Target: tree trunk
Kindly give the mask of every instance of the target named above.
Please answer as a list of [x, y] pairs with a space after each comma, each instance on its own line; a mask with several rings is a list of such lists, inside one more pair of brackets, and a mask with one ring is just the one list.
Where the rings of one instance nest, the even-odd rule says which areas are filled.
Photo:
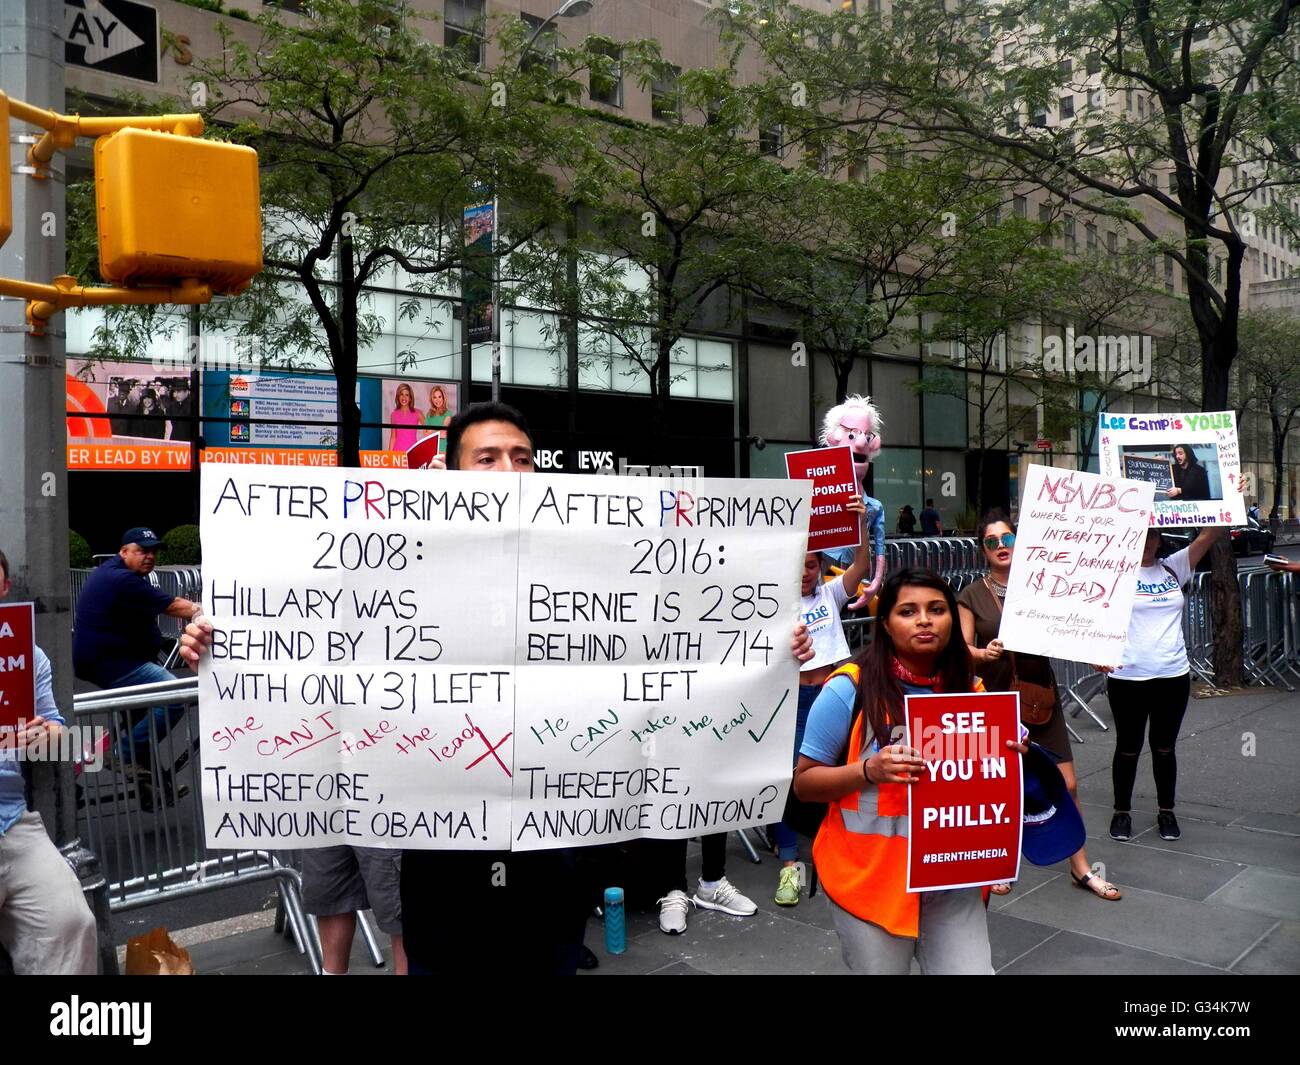
[[353, 241], [350, 235], [342, 235], [339, 240], [340, 249], [339, 258], [340, 283], [339, 290], [339, 316], [342, 351], [335, 367], [339, 420], [339, 461], [341, 466], [353, 468], [360, 466], [359, 448], [361, 425], [361, 413], [356, 401], [358, 366], [357, 288], [355, 278]]
[[1271, 415], [1274, 485], [1274, 499], [1269, 518], [1270, 528], [1276, 528], [1280, 517], [1280, 509], [1282, 486], [1284, 471], [1285, 442], [1287, 433], [1283, 428], [1277, 415], [1274, 411]]
[[[1214, 662], [1215, 684], [1221, 687], [1235, 687], [1244, 684], [1243, 654], [1244, 628], [1236, 561], [1229, 541], [1216, 543], [1211, 554], [1211, 605], [1214, 636]], [[1226, 313], [1214, 335], [1207, 336], [1202, 329], [1202, 410], [1209, 412], [1228, 409], [1231, 364], [1237, 348], [1236, 316], [1234, 312], [1230, 320]]]

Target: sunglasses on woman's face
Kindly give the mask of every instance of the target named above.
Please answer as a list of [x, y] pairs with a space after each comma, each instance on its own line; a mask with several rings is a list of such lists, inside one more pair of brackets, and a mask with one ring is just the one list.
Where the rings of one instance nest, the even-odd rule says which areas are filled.
[[1015, 534], [1009, 532], [1001, 535], [1000, 537], [991, 535], [984, 538], [982, 542], [984, 547], [989, 550], [996, 550], [999, 546], [1009, 548], [1014, 546], [1016, 538]]

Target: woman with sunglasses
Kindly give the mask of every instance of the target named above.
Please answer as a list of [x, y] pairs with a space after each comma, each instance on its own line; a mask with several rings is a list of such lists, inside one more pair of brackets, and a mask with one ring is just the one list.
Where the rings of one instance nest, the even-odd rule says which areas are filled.
[[[831, 903], [832, 917], [847, 966], [859, 974], [906, 975], [915, 956], [923, 974], [988, 974], [992, 972], [985, 907], [979, 887], [909, 894], [906, 889], [908, 788], [925, 768], [919, 751], [892, 738], [901, 732], [905, 695], [984, 690], [971, 671], [970, 654], [954, 623], [957, 601], [946, 581], [928, 571], [904, 570], [885, 581], [878, 604], [876, 631], [870, 643], [854, 659], [831, 675], [811, 708], [793, 784], [801, 801], [829, 804], [813, 848], [817, 871]], [[1006, 746], [1024, 753], [1027, 748], [1008, 739]]]
[[[977, 537], [989, 567], [988, 575], [966, 587], [958, 597], [961, 627], [976, 670], [988, 691], [1011, 691], [1017, 679], [1040, 685], [1056, 696], [1056, 680], [1049, 660], [1043, 656], [1006, 652], [998, 636], [1016, 537], [1014, 526], [1001, 510], [988, 512], [978, 526]], [[1058, 767], [1077, 806], [1077, 784], [1069, 735], [1060, 703], [1054, 703], [1046, 720], [1039, 724], [1026, 723], [1030, 739], [1061, 759]], [[1118, 888], [1093, 872], [1083, 846], [1070, 858], [1070, 872], [1074, 883], [1111, 902], [1122, 898]], [[1010, 893], [1010, 883], [994, 886], [993, 893], [1003, 895]]]

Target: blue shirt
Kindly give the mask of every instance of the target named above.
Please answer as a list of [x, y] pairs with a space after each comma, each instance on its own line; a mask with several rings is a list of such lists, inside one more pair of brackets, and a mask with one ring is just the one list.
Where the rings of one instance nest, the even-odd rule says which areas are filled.
[[[9, 830], [26, 812], [25, 788], [18, 754], [15, 747], [0, 748], [0, 836]], [[36, 672], [36, 698], [35, 705], [37, 713], [48, 722], [60, 724], [65, 723], [55, 703], [52, 685], [52, 670], [49, 658], [37, 646], [34, 650], [34, 661]]]
[[132, 571], [119, 556], [104, 562], [90, 574], [78, 598], [74, 630], [73, 657], [76, 676], [106, 688], [141, 665], [155, 659], [164, 642], [157, 624], [157, 616], [167, 610], [175, 598], [154, 585], [144, 576]]
[[[867, 526], [870, 543], [873, 550], [873, 557], [883, 555], [885, 551], [885, 521], [883, 504], [873, 497], [864, 496], [863, 501], [867, 509]], [[850, 547], [829, 549], [822, 552], [838, 566], [845, 569], [852, 565], [855, 549]], [[869, 580], [873, 573], [868, 573]]]
[[[849, 740], [856, 689], [849, 676], [842, 674], [834, 677], [824, 685], [810, 711], [800, 753], [822, 765], [837, 766], [843, 764]], [[933, 689], [898, 681], [905, 694], [933, 694]], [[882, 745], [873, 737], [871, 750], [878, 751]]]
[[938, 536], [942, 535], [941, 524], [941, 516], [937, 510], [927, 507], [922, 510], [919, 516], [923, 536]]

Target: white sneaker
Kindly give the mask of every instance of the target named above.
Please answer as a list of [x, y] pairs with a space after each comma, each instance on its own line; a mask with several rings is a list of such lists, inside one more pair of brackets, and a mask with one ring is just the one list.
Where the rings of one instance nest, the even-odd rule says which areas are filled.
[[681, 935], [687, 928], [687, 913], [693, 902], [682, 890], [673, 890], [666, 896], [657, 901], [660, 905], [659, 924], [661, 932], [671, 935]]
[[751, 900], [742, 894], [724, 877], [711, 892], [703, 887], [703, 880], [694, 896], [694, 901], [698, 906], [738, 916], [749, 916], [756, 913], [758, 906]]

